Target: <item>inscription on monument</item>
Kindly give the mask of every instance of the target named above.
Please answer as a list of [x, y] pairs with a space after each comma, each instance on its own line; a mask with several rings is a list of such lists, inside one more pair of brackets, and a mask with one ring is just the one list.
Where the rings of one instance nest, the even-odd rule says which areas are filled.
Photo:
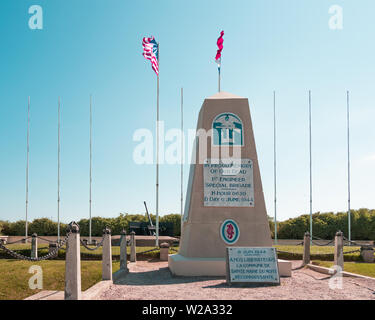
[[229, 161], [224, 161], [216, 159], [207, 159], [204, 164], [204, 173], [203, 177], [204, 189], [204, 206], [229, 207], [254, 207], [253, 165], [252, 159], [241, 159]]
[[277, 258], [276, 249], [271, 247], [227, 247], [227, 259], [226, 263], [227, 269], [227, 283], [250, 283], [254, 282], [273, 283], [279, 284], [280, 282]]

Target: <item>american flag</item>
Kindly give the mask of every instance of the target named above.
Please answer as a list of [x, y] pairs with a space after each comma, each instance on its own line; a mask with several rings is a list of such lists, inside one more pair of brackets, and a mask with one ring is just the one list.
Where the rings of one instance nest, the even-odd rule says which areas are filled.
[[158, 45], [154, 37], [153, 36], [149, 38], [145, 37], [144, 37], [142, 42], [143, 48], [143, 55], [146, 59], [151, 61], [152, 68], [158, 76], [159, 72], [158, 57]]

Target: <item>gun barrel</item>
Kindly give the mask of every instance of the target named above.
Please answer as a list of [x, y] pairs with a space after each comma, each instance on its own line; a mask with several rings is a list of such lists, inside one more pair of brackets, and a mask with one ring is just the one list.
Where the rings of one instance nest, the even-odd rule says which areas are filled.
[[150, 226], [153, 226], [153, 224], [149, 213], [147, 207], [146, 201], [144, 201], [144, 205], [146, 210], [147, 215], [149, 220]]

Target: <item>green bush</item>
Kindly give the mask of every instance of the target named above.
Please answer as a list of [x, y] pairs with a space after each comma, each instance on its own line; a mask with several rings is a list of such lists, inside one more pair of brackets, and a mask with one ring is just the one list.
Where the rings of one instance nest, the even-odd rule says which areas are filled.
[[168, 215], [163, 216], [160, 218], [160, 222], [171, 223], [173, 223], [173, 232], [174, 236], [181, 236], [181, 215], [179, 214], [170, 214]]
[[[340, 230], [343, 232], [345, 237], [348, 237], [348, 216], [346, 212], [332, 213], [334, 212], [323, 213], [317, 212], [312, 215], [313, 225], [313, 235], [320, 238], [329, 240], [333, 239], [336, 232]], [[351, 211], [351, 224], [352, 239], [369, 240], [375, 240], [375, 210], [363, 209]], [[283, 221], [278, 223], [278, 239], [303, 239], [304, 233], [310, 229], [310, 215], [301, 215], [301, 216]]]
[[5, 235], [12, 236], [20, 236], [25, 235], [25, 222], [24, 220], [20, 220], [20, 221], [13, 222], [9, 222], [9, 223], [3, 226], [3, 232]]
[[[52, 236], [57, 235], [58, 229], [58, 223], [54, 222], [47, 218], [39, 218], [41, 219], [36, 219], [32, 221], [33, 222], [29, 224], [29, 235], [36, 233], [37, 235], [44, 236]], [[60, 229], [61, 235], [65, 235], [67, 227], [67, 225], [62, 223], [60, 223]]]

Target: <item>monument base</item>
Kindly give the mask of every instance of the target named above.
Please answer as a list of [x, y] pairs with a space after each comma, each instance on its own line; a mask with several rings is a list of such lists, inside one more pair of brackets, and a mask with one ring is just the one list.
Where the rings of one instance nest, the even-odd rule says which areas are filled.
[[[179, 254], [174, 254], [168, 256], [168, 265], [170, 270], [173, 275], [180, 276], [226, 276], [226, 263], [225, 258], [193, 258], [185, 257]], [[279, 275], [282, 277], [291, 277], [291, 273], [292, 265], [291, 261], [284, 260], [278, 259]]]

